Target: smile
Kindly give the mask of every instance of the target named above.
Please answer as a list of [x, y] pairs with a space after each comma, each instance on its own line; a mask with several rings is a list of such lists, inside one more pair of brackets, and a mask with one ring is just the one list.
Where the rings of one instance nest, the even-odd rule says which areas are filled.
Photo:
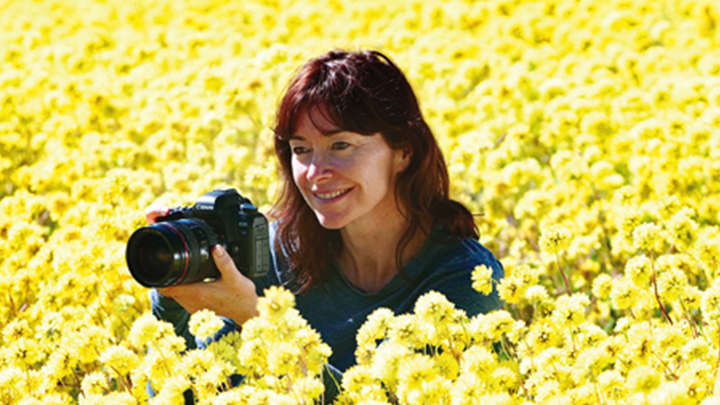
[[338, 197], [347, 193], [352, 189], [350, 187], [349, 189], [341, 190], [328, 193], [314, 193], [315, 196], [321, 199], [325, 200], [332, 199]]

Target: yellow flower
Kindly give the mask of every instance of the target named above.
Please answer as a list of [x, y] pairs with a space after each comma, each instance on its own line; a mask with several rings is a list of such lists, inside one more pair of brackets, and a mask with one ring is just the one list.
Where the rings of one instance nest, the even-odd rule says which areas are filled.
[[189, 331], [195, 336], [203, 341], [213, 338], [218, 331], [224, 326], [224, 322], [213, 311], [206, 309], [202, 309], [192, 314], [188, 323]]
[[614, 308], [621, 310], [626, 309], [631, 309], [637, 303], [640, 298], [639, 292], [636, 285], [628, 278], [622, 278], [615, 281], [610, 296]]
[[442, 324], [451, 317], [452, 314], [455, 309], [454, 305], [443, 295], [435, 291], [431, 291], [424, 294], [415, 302], [414, 312], [418, 317], [419, 322], [430, 324], [437, 326]]
[[273, 346], [272, 350], [269, 351], [267, 360], [269, 372], [277, 376], [288, 374], [292, 374], [297, 371], [299, 366], [301, 353], [299, 348], [291, 342], [281, 342]]
[[675, 269], [671, 269], [659, 275], [657, 281], [658, 289], [658, 293], [664, 300], [671, 301], [675, 301], [681, 298], [685, 289], [687, 286], [687, 277], [681, 270]]
[[372, 360], [371, 370], [374, 376], [383, 381], [385, 385], [392, 388], [397, 384], [397, 374], [399, 366], [402, 361], [410, 356], [411, 352], [407, 347], [393, 340], [389, 340], [380, 345]]
[[133, 324], [127, 339], [136, 349], [141, 350], [147, 346], [150, 343], [163, 336], [174, 333], [172, 325], [166, 322], [161, 322], [150, 313], [146, 313], [137, 318]]
[[709, 288], [702, 293], [701, 308], [704, 319], [709, 322], [715, 322], [720, 321], [720, 283], [716, 282]]
[[621, 375], [619, 371], [610, 369], [612, 370], [607, 370], [598, 375], [597, 379], [603, 393], [608, 399], [615, 400], [619, 399], [625, 396], [627, 391], [626, 379]]
[[556, 306], [552, 318], [555, 323], [561, 328], [570, 328], [578, 326], [585, 321], [586, 308], [590, 302], [589, 298], [584, 294], [578, 293], [571, 296], [563, 295], [556, 300]]
[[452, 400], [452, 405], [468, 405], [480, 403], [481, 398], [486, 391], [485, 385], [483, 380], [474, 374], [470, 373], [468, 374], [462, 374], [455, 382], [451, 390]]
[[475, 267], [472, 273], [472, 286], [475, 290], [484, 295], [489, 295], [492, 291], [493, 288], [492, 269], [484, 265], [480, 265]]
[[599, 274], [593, 281], [592, 288], [592, 292], [594, 296], [600, 299], [604, 300], [609, 299], [611, 293], [613, 288], [613, 279], [610, 275], [606, 274]]
[[540, 246], [542, 251], [551, 254], [555, 254], [568, 248], [571, 241], [571, 235], [569, 230], [565, 227], [558, 225], [551, 225], [543, 230], [540, 239]]
[[421, 334], [421, 328], [417, 319], [414, 315], [408, 314], [403, 314], [395, 317], [388, 332], [388, 338], [410, 348], [416, 348], [418, 349], [424, 347]]
[[109, 390], [108, 383], [108, 378], [104, 373], [100, 372], [94, 372], [85, 376], [81, 384], [81, 390], [85, 396], [96, 394], [101, 394]]
[[650, 252], [654, 251], [663, 237], [661, 234], [662, 229], [660, 226], [653, 223], [643, 223], [645, 224], [638, 225], [632, 232], [633, 243], [636, 248], [641, 250]]
[[522, 279], [514, 276], [508, 276], [501, 280], [498, 286], [498, 292], [501, 299], [502, 300], [509, 304], [519, 304], [525, 295], [526, 288], [527, 288]]
[[694, 216], [694, 212], [689, 207], [685, 207], [677, 212], [668, 222], [668, 228], [672, 242], [680, 249], [686, 249], [693, 245], [697, 237], [696, 233], [699, 227], [698, 224], [690, 217]]
[[140, 364], [140, 358], [132, 351], [122, 346], [115, 345], [108, 348], [99, 356], [98, 360], [111, 370], [122, 376], [129, 374], [132, 370]]
[[280, 287], [272, 286], [264, 291], [264, 296], [259, 298], [258, 303], [258, 310], [262, 317], [275, 320], [284, 316], [287, 310], [295, 306], [295, 297], [289, 290]]
[[357, 338], [358, 346], [363, 347], [367, 345], [374, 347], [387, 336], [387, 332], [394, 315], [390, 309], [386, 308], [379, 308], [368, 316], [364, 324], [358, 329]]
[[665, 405], [679, 405], [691, 403], [693, 402], [689, 396], [688, 396], [686, 387], [682, 384], [677, 382], [664, 382], [650, 393], [647, 397], [648, 402], [652, 404]]
[[406, 396], [415, 391], [421, 390], [424, 384], [430, 381], [438, 376], [438, 370], [435, 368], [434, 363], [430, 357], [422, 354], [417, 354], [407, 359], [400, 364], [398, 371], [398, 392], [401, 396]]
[[186, 390], [191, 388], [191, 381], [184, 376], [180, 375], [168, 377], [157, 396], [152, 401], [153, 404], [175, 404], [184, 402], [184, 393]]
[[648, 257], [643, 254], [629, 259], [625, 266], [625, 274], [630, 277], [635, 285], [642, 288], [646, 288], [648, 285], [652, 276], [652, 262]]

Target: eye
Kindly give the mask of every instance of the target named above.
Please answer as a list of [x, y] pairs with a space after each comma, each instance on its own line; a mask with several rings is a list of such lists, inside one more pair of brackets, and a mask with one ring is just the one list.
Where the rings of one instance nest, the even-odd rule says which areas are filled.
[[346, 149], [351, 146], [350, 145], [348, 142], [341, 141], [335, 142], [332, 145], [332, 149], [337, 150], [342, 150]]
[[303, 146], [291, 146], [292, 153], [296, 155], [307, 153], [309, 150], [307, 147]]

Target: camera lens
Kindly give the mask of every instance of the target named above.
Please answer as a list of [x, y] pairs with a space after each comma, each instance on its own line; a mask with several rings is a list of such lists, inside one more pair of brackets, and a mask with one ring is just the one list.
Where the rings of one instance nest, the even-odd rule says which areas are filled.
[[141, 284], [147, 287], [163, 287], [196, 282], [208, 278], [218, 277], [219, 273], [210, 254], [212, 248], [217, 242], [217, 235], [207, 223], [199, 219], [191, 218], [158, 223], [138, 229], [131, 236], [127, 246], [126, 255], [127, 264], [133, 277]]

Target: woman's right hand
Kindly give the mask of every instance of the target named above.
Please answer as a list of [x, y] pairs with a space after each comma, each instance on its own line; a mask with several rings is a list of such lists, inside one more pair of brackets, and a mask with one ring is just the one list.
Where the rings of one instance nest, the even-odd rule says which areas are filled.
[[158, 217], [162, 217], [167, 215], [170, 210], [167, 206], [160, 204], [154, 203], [156, 204], [152, 204], [145, 209], [144, 214], [149, 224], [154, 224]]

